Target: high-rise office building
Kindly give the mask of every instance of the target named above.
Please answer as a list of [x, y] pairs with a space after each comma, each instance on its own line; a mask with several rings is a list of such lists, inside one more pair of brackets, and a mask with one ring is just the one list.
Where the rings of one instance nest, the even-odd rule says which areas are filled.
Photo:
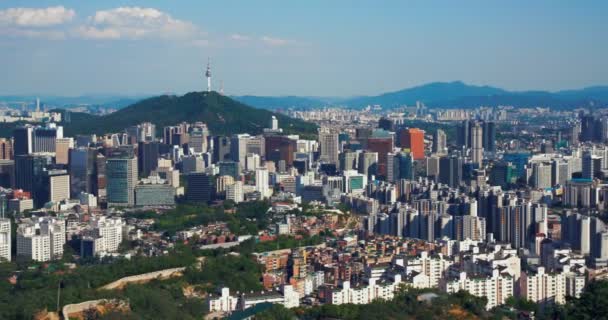
[[570, 133], [570, 137], [569, 141], [570, 145], [571, 145], [575, 146], [579, 144], [581, 132], [581, 126], [580, 122], [576, 122], [571, 128]]
[[414, 160], [419, 160], [424, 159], [425, 154], [424, 139], [424, 131], [416, 128], [411, 128], [407, 129], [402, 129], [400, 132], [400, 145], [401, 147], [410, 149], [410, 152]]
[[53, 153], [56, 152], [56, 140], [63, 138], [63, 127], [52, 124], [48, 124], [44, 127], [35, 127], [33, 131], [32, 137], [33, 143], [33, 153], [42, 152], [49, 152]]
[[439, 177], [440, 163], [441, 156], [439, 155], [432, 155], [426, 159], [426, 173], [427, 177], [430, 177], [435, 179], [436, 182]]
[[458, 126], [457, 131], [457, 144], [459, 147], [463, 147], [467, 148], [471, 146], [471, 136], [470, 138], [471, 123], [469, 120], [465, 120]]
[[181, 165], [182, 173], [187, 174], [194, 172], [201, 172], [205, 169], [205, 165], [204, 161], [202, 157], [197, 155], [188, 155], [190, 156], [186, 156], [182, 157]]
[[358, 153], [356, 152], [348, 151], [340, 154], [340, 168], [342, 171], [349, 170], [357, 170], [358, 166]]
[[414, 178], [413, 167], [413, 158], [411, 153], [404, 152], [400, 152], [395, 154], [389, 153], [387, 158], [388, 162], [387, 167], [387, 180], [392, 182], [397, 181], [401, 179], [406, 179], [410, 180]]
[[97, 141], [97, 139], [96, 135], [78, 135], [77, 134], [75, 144], [76, 142], [76, 147], [89, 147], [89, 146]]
[[190, 201], [202, 203], [206, 203], [212, 201], [214, 197], [214, 186], [213, 177], [205, 173], [199, 172], [194, 173], [187, 174], [187, 180], [186, 199]]
[[106, 190], [107, 202], [109, 206], [131, 206], [135, 205], [134, 189], [137, 184], [138, 176], [138, 160], [132, 147], [122, 147], [120, 148], [112, 148], [107, 150], [105, 173], [107, 183]]
[[322, 162], [334, 164], [337, 166], [339, 163], [339, 137], [338, 133], [334, 132], [328, 128], [323, 128], [319, 130], [320, 158]]
[[40, 207], [48, 202], [56, 203], [63, 200], [70, 199], [70, 179], [67, 170], [45, 170], [44, 182], [41, 188], [34, 193], [35, 202], [39, 208]]
[[156, 137], [156, 127], [153, 123], [145, 122], [140, 124], [126, 128], [125, 130], [129, 144], [136, 144], [140, 142], [154, 141]]
[[15, 188], [15, 164], [14, 160], [0, 160], [0, 187], [9, 188]]
[[386, 177], [387, 173], [387, 157], [388, 153], [392, 152], [393, 148], [393, 137], [370, 137], [368, 140], [368, 150], [376, 153], [378, 158], [376, 174], [379, 176]]
[[221, 136], [213, 136], [213, 162], [216, 163], [220, 161], [228, 160], [230, 158], [231, 148], [231, 141], [229, 137]]
[[446, 184], [452, 187], [457, 187], [461, 184], [462, 180], [462, 172], [463, 162], [461, 157], [455, 155], [440, 157], [439, 164], [439, 182]]
[[58, 164], [67, 165], [69, 162], [69, 153], [72, 148], [74, 148], [74, 142], [73, 138], [57, 138], [56, 140], [55, 155], [56, 153], [55, 159], [56, 157], [55, 163]]
[[365, 151], [360, 153], [359, 152], [358, 169], [359, 173], [365, 174], [368, 178], [372, 176], [377, 174], [378, 160], [378, 152], [371, 152]]
[[155, 141], [148, 141], [144, 142], [138, 142], [138, 164], [139, 174], [144, 177], [149, 176], [151, 172], [157, 168], [158, 164], [158, 160], [160, 156], [160, 143]]
[[72, 197], [76, 197], [81, 193], [97, 194], [97, 167], [96, 163], [97, 153], [96, 149], [83, 147], [81, 148], [71, 149], [69, 152], [69, 165], [71, 192]]
[[552, 165], [547, 162], [536, 162], [532, 164], [532, 187], [539, 189], [544, 189], [552, 187]]
[[33, 127], [29, 125], [24, 126], [16, 128], [13, 132], [14, 141], [13, 150], [14, 156], [21, 155], [25, 155], [29, 154], [33, 152]]
[[603, 142], [602, 135], [602, 126], [601, 119], [590, 113], [586, 113], [581, 115], [580, 120], [581, 126], [580, 137], [580, 141], [585, 142], [589, 141], [598, 142]]
[[444, 131], [440, 129], [437, 129], [433, 137], [433, 141], [432, 152], [438, 154], [447, 154], [447, 137]]
[[554, 159], [551, 164], [552, 164], [552, 185], [558, 185], [564, 186], [567, 181], [571, 179], [570, 164], [564, 160], [558, 159]]
[[0, 138], [0, 160], [12, 160], [13, 158], [13, 142], [9, 139], [4, 138]]
[[218, 163], [219, 170], [219, 174], [222, 176], [226, 175], [231, 176], [236, 180], [237, 180], [240, 175], [239, 164], [238, 162], [230, 161], [223, 161]]
[[7, 218], [0, 217], [0, 262], [10, 262], [11, 260], [12, 241], [11, 236], [11, 220]]
[[250, 153], [246, 157], [246, 164], [245, 169], [249, 171], [254, 171], [259, 167], [261, 166], [261, 159], [259, 155]]
[[484, 151], [492, 153], [496, 151], [496, 128], [495, 123], [491, 121], [486, 121], [488, 122], [483, 122], [483, 145]]
[[369, 128], [357, 128], [355, 134], [356, 140], [360, 142], [363, 149], [367, 149], [367, 143], [372, 134], [372, 130]]
[[[265, 156], [265, 137], [263, 136], [252, 136], [247, 140], [246, 145], [245, 154], [252, 153], [258, 154], [262, 156]], [[245, 162], [241, 163], [241, 167], [244, 167], [244, 163]]]
[[490, 171], [490, 184], [494, 186], [500, 186], [506, 189], [509, 184], [513, 183], [514, 171], [513, 167], [510, 163], [503, 161], [497, 161], [499, 162], [494, 162], [493, 166]]
[[592, 179], [600, 174], [601, 174], [602, 164], [602, 157], [595, 155], [590, 152], [586, 152], [583, 154], [582, 165], [582, 178], [587, 179]]
[[96, 183], [97, 195], [99, 202], [107, 202], [107, 188], [106, 165], [106, 157], [101, 154], [97, 154], [95, 162], [96, 178]]
[[291, 139], [286, 136], [272, 135], [268, 135], [264, 137], [265, 141], [265, 158], [278, 164], [280, 160], [284, 161], [287, 166], [291, 166], [293, 163], [294, 157], [297, 147], [296, 140]]
[[478, 124], [480, 123], [475, 123], [471, 128], [471, 156], [472, 162], [481, 166], [483, 159], [483, 128]]
[[169, 145], [179, 145], [179, 141], [175, 141], [177, 140], [175, 135], [181, 133], [179, 132], [180, 128], [177, 126], [168, 126], [163, 128], [163, 143]]
[[201, 123], [198, 125], [193, 127], [189, 137], [188, 148], [192, 150], [196, 154], [207, 152], [208, 148], [207, 137], [208, 139], [208, 131], [206, 125]]
[[45, 189], [45, 183], [44, 179], [46, 175], [46, 168], [53, 163], [53, 156], [50, 154], [31, 154], [27, 155], [18, 155], [15, 159], [15, 187], [31, 193], [37, 206], [40, 207], [46, 201], [45, 197], [39, 193]]
[[[237, 134], [232, 136], [230, 144], [230, 150], [231, 160], [240, 164], [243, 169], [246, 161], [247, 149], [248, 141], [252, 138], [249, 134]], [[255, 153], [261, 154], [261, 152], [257, 152]]]
[[174, 126], [163, 127], [163, 143], [169, 145], [182, 146], [188, 143], [189, 139], [189, 135], [188, 133], [190, 128], [190, 124], [186, 123], [181, 123], [181, 124]]

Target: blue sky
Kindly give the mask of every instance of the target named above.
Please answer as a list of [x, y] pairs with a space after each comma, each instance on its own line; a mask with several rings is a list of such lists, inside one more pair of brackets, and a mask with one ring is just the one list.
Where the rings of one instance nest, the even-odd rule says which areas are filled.
[[608, 1], [288, 1], [203, 1], [199, 0], [145, 1], [6, 1], [0, 1], [0, 94], [38, 94], [75, 95], [96, 93], [137, 94], [182, 93], [201, 89], [206, 85], [203, 74], [207, 58], [211, 58], [214, 83], [217, 89], [221, 78], [227, 94], [342, 96], [379, 93], [436, 81], [462, 80], [468, 83], [492, 85], [514, 90], [542, 89], [555, 90], [608, 84]]

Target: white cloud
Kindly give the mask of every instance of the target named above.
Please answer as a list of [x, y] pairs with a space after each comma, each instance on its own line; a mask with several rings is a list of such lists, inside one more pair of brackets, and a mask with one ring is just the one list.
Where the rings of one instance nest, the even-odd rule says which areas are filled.
[[121, 7], [104, 10], [99, 10], [89, 17], [75, 20], [76, 12], [72, 9], [61, 6], [42, 8], [11, 8], [0, 11], [0, 36], [12, 38], [41, 38], [53, 40], [72, 38], [95, 40], [124, 40], [157, 39], [182, 41], [187, 44], [196, 47], [207, 47], [229, 41], [246, 45], [260, 45], [268, 47], [283, 47], [303, 44], [298, 41], [264, 35], [259, 36], [236, 33], [227, 35], [215, 35], [215, 41], [211, 40], [208, 35], [192, 22], [175, 18], [169, 14], [154, 8], [132, 7]]
[[263, 36], [259, 39], [264, 43], [271, 46], [284, 46], [294, 44], [298, 43], [297, 42], [293, 40], [284, 39], [273, 37], [267, 36]]
[[44, 29], [29, 29], [9, 28], [0, 29], [0, 35], [14, 38], [18, 37], [31, 38], [36, 38], [52, 40], [62, 40], [66, 38], [66, 33], [60, 30]]
[[129, 7], [121, 7], [113, 9], [97, 11], [93, 16], [89, 17], [86, 25], [78, 27], [75, 34], [83, 38], [96, 39], [142, 39], [149, 38], [176, 39], [191, 39], [200, 38], [204, 33], [199, 28], [189, 21], [185, 21], [174, 18], [168, 14], [153, 8]]
[[240, 34], [232, 34], [230, 37], [231, 40], [238, 41], [248, 41], [252, 39], [248, 36]]
[[9, 8], [4, 10], [0, 10], [0, 25], [5, 25], [17, 27], [44, 27], [60, 25], [71, 21], [76, 14], [74, 10], [66, 8], [62, 6], [55, 6], [57, 7], [39, 8]]
[[99, 29], [95, 27], [89, 26], [80, 26], [74, 30], [74, 35], [79, 36], [89, 39], [119, 39], [121, 35], [119, 31], [111, 28]]

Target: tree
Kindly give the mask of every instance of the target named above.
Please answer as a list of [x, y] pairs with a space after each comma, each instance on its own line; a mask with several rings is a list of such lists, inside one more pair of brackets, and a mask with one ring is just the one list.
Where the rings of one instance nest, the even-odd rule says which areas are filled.
[[283, 306], [278, 304], [274, 304], [273, 306], [266, 310], [255, 315], [255, 320], [291, 320], [296, 318], [295, 314], [292, 310], [288, 309]]
[[595, 319], [608, 319], [608, 281], [592, 281], [587, 286], [587, 287], [579, 299], [571, 299], [566, 307], [566, 318], [569, 319], [588, 320]]
[[538, 305], [534, 302], [528, 300], [524, 298], [518, 298], [514, 296], [510, 296], [506, 301], [506, 305], [510, 306], [516, 309], [524, 311], [535, 311], [538, 309]]

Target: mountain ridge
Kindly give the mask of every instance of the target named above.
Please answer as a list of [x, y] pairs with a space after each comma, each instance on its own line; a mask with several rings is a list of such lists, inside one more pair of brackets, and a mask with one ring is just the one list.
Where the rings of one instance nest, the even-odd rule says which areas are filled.
[[[432, 82], [408, 88], [381, 93], [377, 95], [342, 97], [303, 96], [291, 95], [278, 96], [234, 95], [229, 97], [243, 103], [257, 108], [276, 110], [293, 108], [298, 109], [307, 109], [332, 106], [342, 106], [354, 108], [361, 108], [369, 105], [380, 104], [386, 109], [407, 105], [413, 105], [416, 101], [420, 101], [431, 107], [463, 108], [480, 106], [513, 105], [517, 107], [525, 107], [546, 106], [558, 108], [567, 108], [593, 105], [608, 105], [608, 85], [600, 85], [590, 86], [578, 89], [568, 89], [555, 91], [537, 90], [508, 90], [488, 85], [473, 85], [458, 81], [449, 82]], [[130, 96], [122, 95], [101, 94], [97, 95], [84, 95], [76, 97], [46, 96], [40, 96], [42, 104], [58, 108], [69, 109], [84, 105], [99, 106], [105, 108], [120, 109], [152, 96], [150, 95]], [[0, 101], [9, 102], [29, 102], [33, 106], [36, 95], [0, 95]]]
[[[566, 108], [586, 106], [592, 103], [602, 105], [608, 105], [608, 86], [600, 85], [587, 87], [579, 89], [572, 89], [556, 91], [531, 90], [523, 91], [511, 91], [488, 85], [470, 85], [458, 80], [449, 82], [433, 82], [399, 90], [392, 91], [370, 96], [362, 96], [338, 99], [334, 98], [326, 100], [319, 98], [292, 96], [275, 97], [269, 96], [233, 96], [236, 100], [249, 102], [254, 107], [270, 109], [280, 109], [295, 108], [304, 109], [331, 106], [342, 106], [354, 108], [361, 108], [371, 105], [380, 104], [385, 110], [406, 105], [414, 105], [416, 101], [420, 101], [431, 107], [464, 108], [483, 106], [512, 105], [519, 107], [527, 107], [546, 106], [558, 108]], [[298, 98], [304, 98], [308, 105], [300, 105], [293, 102]]]
[[127, 107], [107, 115], [100, 116], [71, 112], [71, 122], [63, 123], [65, 132], [70, 135], [81, 134], [101, 134], [113, 132], [122, 132], [127, 127], [144, 122], [152, 122], [157, 126], [157, 130], [163, 127], [177, 124], [181, 122], [191, 122], [200, 121], [205, 122], [213, 134], [250, 133], [254, 134], [261, 133], [268, 125], [272, 116], [276, 116], [281, 126], [286, 133], [301, 134], [312, 134], [316, 132], [316, 125], [266, 110], [255, 108], [214, 92], [191, 92], [181, 96], [173, 95], [163, 95], [144, 99]]

